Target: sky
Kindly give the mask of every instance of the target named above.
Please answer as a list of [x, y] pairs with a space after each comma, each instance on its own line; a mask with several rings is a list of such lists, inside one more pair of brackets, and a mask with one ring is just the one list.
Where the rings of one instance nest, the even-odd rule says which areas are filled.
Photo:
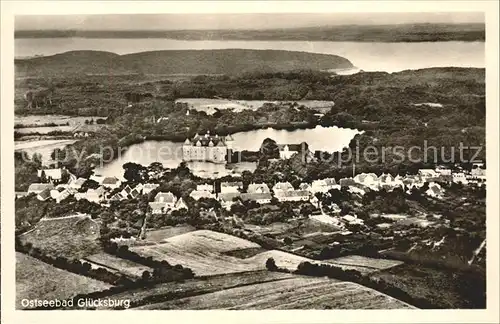
[[473, 13], [462, 12], [446, 13], [414, 13], [406, 12], [404, 13], [341, 13], [307, 14], [302, 13], [278, 14], [274, 13], [266, 14], [150, 14], [132, 15], [128, 14], [102, 15], [24, 15], [15, 17], [15, 30], [66, 30], [70, 29], [89, 30], [174, 30], [197, 29], [263, 29], [309, 27], [320, 26], [347, 25], [351, 24], [362, 25], [419, 23], [484, 23], [484, 13]]

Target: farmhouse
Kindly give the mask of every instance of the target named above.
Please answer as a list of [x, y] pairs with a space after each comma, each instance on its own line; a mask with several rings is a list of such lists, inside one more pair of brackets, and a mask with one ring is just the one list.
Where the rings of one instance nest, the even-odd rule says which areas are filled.
[[325, 178], [327, 179], [316, 180], [312, 182], [311, 187], [311, 191], [312, 193], [316, 193], [320, 192], [325, 193], [332, 189], [337, 188], [337, 186], [336, 182], [334, 178]]
[[247, 189], [247, 193], [270, 193], [270, 190], [267, 184], [263, 183], [258, 183], [260, 184], [251, 183], [253, 184], [249, 184]]
[[217, 198], [216, 197], [216, 195], [208, 191], [202, 190], [194, 190], [190, 193], [190, 197], [197, 201], [198, 200], [202, 198], [213, 199]]
[[272, 189], [275, 194], [276, 194], [279, 192], [289, 191], [294, 190], [293, 186], [288, 182], [279, 182], [275, 184]]
[[462, 172], [458, 172], [460, 173], [454, 173], [452, 174], [452, 178], [454, 183], [458, 183], [467, 184], [468, 182], [466, 178], [466, 175]]
[[276, 198], [281, 202], [288, 201], [292, 201], [296, 202], [301, 201], [308, 201], [310, 198], [310, 194], [308, 191], [302, 190], [291, 190], [287, 191], [279, 191], [275, 193]]
[[242, 193], [241, 196], [242, 201], [255, 201], [260, 204], [269, 204], [271, 201], [272, 197], [270, 193]]
[[53, 189], [54, 187], [54, 185], [50, 183], [32, 183], [28, 188], [28, 194], [29, 194], [33, 193], [38, 194], [46, 189], [48, 189], [49, 191], [49, 196], [50, 194], [50, 190]]
[[169, 192], [159, 192], [155, 197], [154, 201], [160, 203], [164, 203], [166, 208], [172, 208], [174, 207], [177, 200], [177, 199], [173, 193]]
[[243, 187], [243, 183], [241, 182], [222, 182], [221, 184], [221, 188], [220, 193], [238, 193]]
[[205, 183], [206, 184], [197, 185], [196, 188], [197, 191], [206, 191], [212, 193], [213, 193], [214, 189], [213, 185], [212, 185]]

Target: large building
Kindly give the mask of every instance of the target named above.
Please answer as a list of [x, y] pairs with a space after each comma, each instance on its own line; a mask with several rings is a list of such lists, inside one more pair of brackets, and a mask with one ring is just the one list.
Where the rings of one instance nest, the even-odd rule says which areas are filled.
[[228, 150], [232, 149], [232, 142], [233, 140], [231, 136], [223, 137], [217, 135], [212, 135], [208, 132], [204, 135], [200, 135], [196, 134], [193, 139], [186, 139], [183, 145], [183, 160], [187, 162], [192, 161], [204, 161], [216, 163], [226, 163], [227, 159], [226, 158]]

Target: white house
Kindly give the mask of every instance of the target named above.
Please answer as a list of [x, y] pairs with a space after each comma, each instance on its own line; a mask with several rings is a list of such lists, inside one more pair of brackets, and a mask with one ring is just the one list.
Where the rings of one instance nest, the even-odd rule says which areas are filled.
[[65, 189], [55, 198], [57, 204], [58, 203], [59, 203], [71, 196], [75, 194], [75, 189], [69, 188], [69, 187]]
[[221, 189], [220, 193], [238, 193], [243, 187], [243, 183], [241, 182], [222, 182], [221, 185]]
[[334, 178], [327, 178], [325, 179], [315, 180], [311, 183], [311, 187], [310, 191], [313, 193], [319, 193], [317, 192], [325, 193], [332, 189], [337, 189], [341, 186], [338, 186]]
[[166, 207], [166, 203], [160, 202], [149, 202], [149, 205], [152, 212], [152, 214], [161, 214], [165, 211]]
[[214, 186], [209, 184], [205, 184], [207, 183], [199, 185], [196, 186], [196, 190], [201, 191], [206, 191], [210, 193], [213, 193], [214, 191]]
[[38, 170], [37, 173], [38, 178], [41, 179], [45, 176], [46, 181], [52, 183], [60, 183], [62, 180], [63, 171], [59, 168], [55, 169], [48, 169]]
[[360, 174], [359, 174], [354, 177], [354, 181], [358, 183], [368, 187], [372, 189], [377, 189], [379, 185], [379, 180], [375, 173], [362, 173]]
[[79, 178], [75, 180], [74, 180], [69, 183], [69, 187], [70, 187], [77, 190], [80, 189], [87, 180], [88, 179], [83, 178]]
[[418, 172], [418, 174], [421, 178], [423, 182], [426, 182], [432, 179], [439, 177], [439, 173], [432, 169], [420, 169]]
[[122, 190], [121, 192], [120, 192], [122, 196], [128, 198], [131, 192], [132, 192], [132, 188], [128, 185], [126, 185]]
[[278, 145], [280, 157], [282, 159], [288, 159], [294, 155], [295, 154], [301, 151], [301, 145], [299, 144], [285, 144], [281, 145]]
[[267, 184], [263, 183], [255, 184], [257, 183], [251, 183], [253, 184], [249, 184], [247, 189], [247, 193], [270, 193], [270, 190]]
[[442, 199], [443, 197], [444, 191], [439, 184], [432, 182], [429, 184], [429, 188], [426, 192], [427, 195], [435, 198]]
[[177, 200], [177, 199], [173, 193], [169, 192], [159, 192], [155, 197], [154, 201], [160, 203], [164, 203], [166, 208], [172, 209], [174, 207]]
[[452, 176], [452, 180], [454, 183], [458, 183], [467, 184], [468, 182], [467, 178], [466, 177], [465, 173], [461, 172], [457, 173], [453, 173]]
[[208, 191], [202, 190], [194, 190], [190, 193], [190, 197], [197, 201], [198, 200], [202, 198], [213, 199], [217, 198], [216, 197], [216, 195]]
[[275, 184], [272, 189], [275, 194], [279, 193], [277, 192], [282, 192], [294, 190], [293, 186], [288, 182], [279, 182]]
[[28, 188], [28, 194], [29, 194], [33, 193], [38, 194], [46, 189], [48, 189], [49, 194], [50, 196], [50, 189], [51, 191], [54, 187], [54, 185], [50, 183], [32, 183]]
[[343, 220], [351, 225], [355, 225], [357, 224], [361, 225], [365, 222], [361, 219], [357, 218], [357, 216], [355, 215], [346, 215], [342, 217]]
[[452, 174], [452, 170], [448, 168], [442, 167], [436, 167], [435, 171], [440, 175], [450, 175]]

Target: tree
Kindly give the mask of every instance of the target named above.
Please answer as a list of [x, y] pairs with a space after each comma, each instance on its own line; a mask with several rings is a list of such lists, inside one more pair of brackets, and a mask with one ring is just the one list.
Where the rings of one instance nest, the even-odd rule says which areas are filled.
[[270, 138], [266, 138], [263, 142], [260, 148], [260, 152], [262, 157], [269, 159], [279, 158], [279, 148], [276, 142]]
[[277, 271], [278, 269], [277, 265], [276, 264], [274, 259], [272, 258], [268, 258], [266, 262], [266, 267], [268, 271]]

